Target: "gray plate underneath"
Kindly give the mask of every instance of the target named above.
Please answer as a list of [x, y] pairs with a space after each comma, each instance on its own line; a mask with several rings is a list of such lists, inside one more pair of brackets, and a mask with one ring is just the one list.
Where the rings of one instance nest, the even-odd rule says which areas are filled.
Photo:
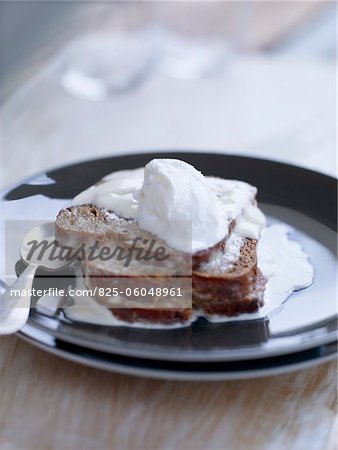
[[27, 325], [24, 330], [19, 332], [18, 336], [28, 342], [40, 348], [63, 358], [95, 368], [131, 375], [151, 378], [193, 381], [209, 381], [239, 379], [244, 379], [276, 375], [303, 369], [335, 359], [337, 355], [337, 341], [301, 352], [278, 357], [273, 357], [261, 359], [226, 362], [182, 363], [184, 362], [158, 361], [146, 359], [126, 357], [92, 350], [64, 342], [57, 339], [47, 333]]

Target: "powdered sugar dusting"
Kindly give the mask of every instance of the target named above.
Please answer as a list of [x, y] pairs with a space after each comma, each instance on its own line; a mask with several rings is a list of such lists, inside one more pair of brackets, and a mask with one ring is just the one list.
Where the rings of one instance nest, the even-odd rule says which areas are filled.
[[238, 261], [240, 254], [241, 247], [242, 247], [244, 242], [244, 238], [238, 236], [234, 233], [232, 233], [227, 241], [224, 249], [221, 249], [213, 253], [207, 262], [202, 264], [201, 269], [204, 271], [208, 271], [213, 272], [217, 271], [224, 272], [228, 270]]

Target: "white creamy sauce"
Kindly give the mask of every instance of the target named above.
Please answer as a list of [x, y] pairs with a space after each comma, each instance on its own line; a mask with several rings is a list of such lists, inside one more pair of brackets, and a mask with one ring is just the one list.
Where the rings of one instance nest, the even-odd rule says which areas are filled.
[[260, 234], [262, 229], [266, 224], [266, 220], [264, 215], [260, 209], [257, 206], [250, 204], [243, 210], [241, 215], [237, 218], [235, 227], [234, 231], [237, 236], [253, 239], [259, 239]]
[[73, 305], [64, 308], [64, 313], [67, 318], [72, 321], [77, 322], [82, 322], [106, 326], [115, 326], [119, 325], [118, 321], [112, 314], [109, 309], [97, 303], [96, 300], [88, 296], [73, 296]]
[[229, 220], [236, 220], [236, 226], [235, 230], [237, 235], [244, 238], [259, 239], [261, 229], [266, 225], [266, 220], [264, 215], [260, 209], [256, 205], [254, 200], [258, 190], [253, 186], [244, 182], [236, 180], [230, 180], [214, 177], [206, 177], [205, 179], [211, 189], [215, 192], [222, 209]]
[[181, 325], [180, 323], [167, 325], [138, 322], [128, 323], [116, 318], [109, 309], [99, 304], [92, 297], [73, 297], [74, 304], [63, 309], [66, 318], [74, 322], [82, 322], [105, 326], [126, 326], [134, 328], [163, 329], [163, 328], [170, 329], [180, 328], [189, 326], [194, 319]]
[[240, 250], [244, 242], [244, 238], [240, 237], [233, 231], [230, 236], [226, 242], [226, 251], [221, 249], [213, 253], [209, 260], [206, 263], [202, 264], [202, 271], [213, 271], [217, 270], [220, 271], [225, 271], [229, 269], [238, 259], [240, 254]]
[[[65, 307], [63, 309], [65, 317], [70, 320], [76, 322], [82, 322], [105, 326], [125, 326], [137, 328], [148, 328], [155, 329], [168, 328], [172, 329], [176, 328], [187, 327], [195, 318], [189, 322], [182, 324], [163, 325], [140, 322], [127, 323], [117, 318], [112, 314], [111, 310], [100, 304], [93, 298], [87, 295], [75, 296], [72, 296], [73, 304]], [[78, 274], [76, 281], [76, 290], [80, 290], [84, 291], [87, 289], [83, 281], [82, 275]]]
[[276, 309], [295, 291], [308, 287], [312, 284], [314, 277], [314, 269], [309, 261], [307, 256], [299, 244], [293, 240], [289, 239], [288, 235], [292, 230], [289, 226], [282, 224], [275, 224], [262, 230], [261, 237], [258, 242], [257, 249], [258, 266], [263, 273], [264, 277], [268, 280], [264, 295], [265, 302], [269, 311]]
[[[257, 256], [258, 266], [267, 280], [264, 296], [264, 305], [257, 312], [248, 314], [243, 314], [233, 317], [227, 317], [216, 315], [206, 315], [200, 312], [200, 315], [204, 317], [209, 321], [215, 323], [220, 323], [234, 321], [254, 320], [268, 316], [280, 308], [293, 292], [307, 287], [312, 284], [314, 277], [314, 269], [309, 261], [307, 256], [298, 243], [290, 239], [288, 235], [293, 229], [285, 224], [275, 224], [264, 228], [261, 232], [261, 236], [257, 246]], [[236, 243], [229, 246], [232, 250], [228, 258], [233, 261], [233, 255], [236, 251]], [[234, 235], [233, 242], [235, 243], [238, 237]]]
[[63, 298], [59, 296], [55, 295], [45, 295], [41, 297], [37, 301], [36, 305], [37, 311], [47, 315], [53, 316], [56, 313], [57, 309], [63, 306]]
[[122, 217], [129, 218], [135, 218], [137, 214], [138, 204], [134, 197], [134, 193], [142, 187], [144, 176], [144, 169], [142, 168], [131, 170], [124, 170], [115, 172], [105, 177], [101, 183], [90, 187], [76, 196], [72, 201], [70, 205], [81, 205], [91, 203], [98, 207], [110, 210]]
[[[115, 326], [119, 325], [119, 321], [113, 316], [108, 308], [97, 303], [95, 299], [91, 297], [86, 293], [87, 289], [84, 282], [80, 267], [77, 267], [76, 272], [76, 283], [74, 289], [75, 294], [72, 297], [73, 304], [65, 306], [63, 309], [65, 316], [70, 320], [76, 322], [83, 322], [106, 326]], [[76, 293], [81, 291], [81, 295], [76, 295]]]
[[253, 313], [243, 313], [236, 316], [231, 317], [218, 315], [216, 314], [212, 315], [208, 315], [201, 311], [199, 313], [199, 317], [203, 317], [207, 320], [212, 323], [223, 323], [237, 321], [244, 321], [261, 319], [265, 317], [267, 317], [268, 309], [266, 305], [265, 305], [257, 311]]

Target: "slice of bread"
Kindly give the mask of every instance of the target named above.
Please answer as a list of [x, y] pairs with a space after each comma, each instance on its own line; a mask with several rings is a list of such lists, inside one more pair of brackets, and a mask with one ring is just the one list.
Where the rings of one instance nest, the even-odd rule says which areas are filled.
[[231, 236], [224, 249], [214, 253], [207, 262], [202, 264], [199, 269], [194, 271], [192, 276], [193, 296], [193, 301], [195, 306], [207, 315], [223, 315], [231, 317], [243, 313], [249, 313], [257, 311], [263, 304], [263, 296], [265, 285], [265, 280], [261, 272], [257, 267], [256, 246], [257, 241], [250, 239], [243, 239], [241, 245], [239, 257], [233, 261], [229, 260], [227, 248], [231, 242]]
[[[192, 281], [191, 294], [194, 308], [201, 311], [206, 315], [219, 315], [233, 317], [243, 313], [251, 313], [257, 311], [263, 304], [263, 296], [265, 285], [265, 280], [257, 266], [256, 255], [256, 240], [245, 239], [241, 247], [239, 257], [235, 262], [229, 263], [226, 256], [227, 252], [226, 248], [210, 251], [209, 261], [201, 263], [198, 270], [192, 270], [191, 281]], [[83, 270], [87, 287], [92, 290], [101, 289], [105, 292], [116, 287], [120, 293], [127, 288], [133, 289], [143, 287], [147, 289], [179, 286], [184, 283], [185, 279], [165, 278], [166, 271], [161, 275], [161, 270], [154, 266], [149, 277], [146, 265], [138, 265], [135, 261], [136, 268], [135, 272], [133, 267], [125, 268], [122, 264], [115, 261], [101, 262], [86, 260], [83, 266]], [[116, 298], [116, 305], [109, 297], [101, 294], [95, 297], [98, 302], [112, 308], [112, 313], [119, 318], [128, 322], [139, 321], [151, 321], [163, 323], [184, 322], [190, 318], [193, 312], [189, 305], [184, 303], [184, 299], [173, 297], [165, 304], [165, 308], [160, 307], [163, 303], [163, 299], [150, 297], [151, 303], [146, 299], [138, 297], [129, 296], [118, 303], [122, 298]], [[185, 285], [186, 302], [189, 298], [189, 286]]]
[[[170, 287], [170, 283], [175, 282], [175, 277], [190, 278], [191, 291], [193, 308], [183, 303], [181, 298], [172, 297], [163, 309], [155, 296], [148, 305], [145, 299], [131, 297], [122, 299], [121, 308], [119, 302], [121, 298], [115, 299], [105, 295], [95, 295], [96, 301], [111, 308], [112, 313], [118, 318], [128, 322], [140, 321], [166, 324], [187, 322], [192, 316], [194, 307], [207, 315], [219, 314], [231, 317], [243, 313], [252, 313], [262, 306], [265, 281], [257, 266], [256, 251], [256, 240], [236, 238], [232, 232], [237, 221], [233, 216], [225, 226], [228, 230], [228, 236], [214, 246], [191, 255], [178, 252], [156, 237], [154, 249], [163, 246], [170, 258], [162, 264], [154, 260], [141, 264], [132, 260], [128, 267], [114, 258], [106, 261], [86, 259], [83, 263], [83, 271], [87, 287], [94, 290], [118, 287], [120, 292], [126, 287], [134, 288], [141, 282], [143, 287]], [[154, 239], [153, 235], [140, 228], [135, 220], [118, 217], [115, 213], [90, 205], [71, 206], [60, 211], [56, 220], [56, 237], [62, 246], [76, 247], [82, 244], [91, 245], [96, 242], [113, 246], [130, 247], [135, 238], [140, 238], [139, 247], [145, 246], [142, 242]], [[218, 197], [222, 195], [221, 183], [219, 183]], [[251, 201], [255, 203], [254, 194]], [[234, 248], [237, 248], [234, 256]]]

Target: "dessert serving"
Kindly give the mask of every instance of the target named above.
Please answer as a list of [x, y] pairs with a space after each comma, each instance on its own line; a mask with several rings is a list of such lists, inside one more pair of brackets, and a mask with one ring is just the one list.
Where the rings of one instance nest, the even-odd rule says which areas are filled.
[[[289, 228], [281, 224], [267, 225], [267, 221], [256, 200], [257, 189], [244, 181], [223, 179], [204, 175], [186, 162], [173, 159], [154, 159], [143, 168], [114, 172], [76, 196], [70, 204], [59, 212], [56, 221], [56, 238], [62, 247], [85, 248], [78, 271], [84, 276], [77, 279], [92, 293], [92, 297], [73, 297], [74, 305], [65, 309], [67, 318], [111, 325], [131, 324], [138, 326], [176, 326], [187, 325], [201, 315], [212, 321], [251, 319], [263, 316], [283, 303], [293, 291], [309, 286], [313, 280], [313, 269], [300, 245], [288, 238]], [[89, 250], [95, 247], [100, 257], [92, 257]]]

